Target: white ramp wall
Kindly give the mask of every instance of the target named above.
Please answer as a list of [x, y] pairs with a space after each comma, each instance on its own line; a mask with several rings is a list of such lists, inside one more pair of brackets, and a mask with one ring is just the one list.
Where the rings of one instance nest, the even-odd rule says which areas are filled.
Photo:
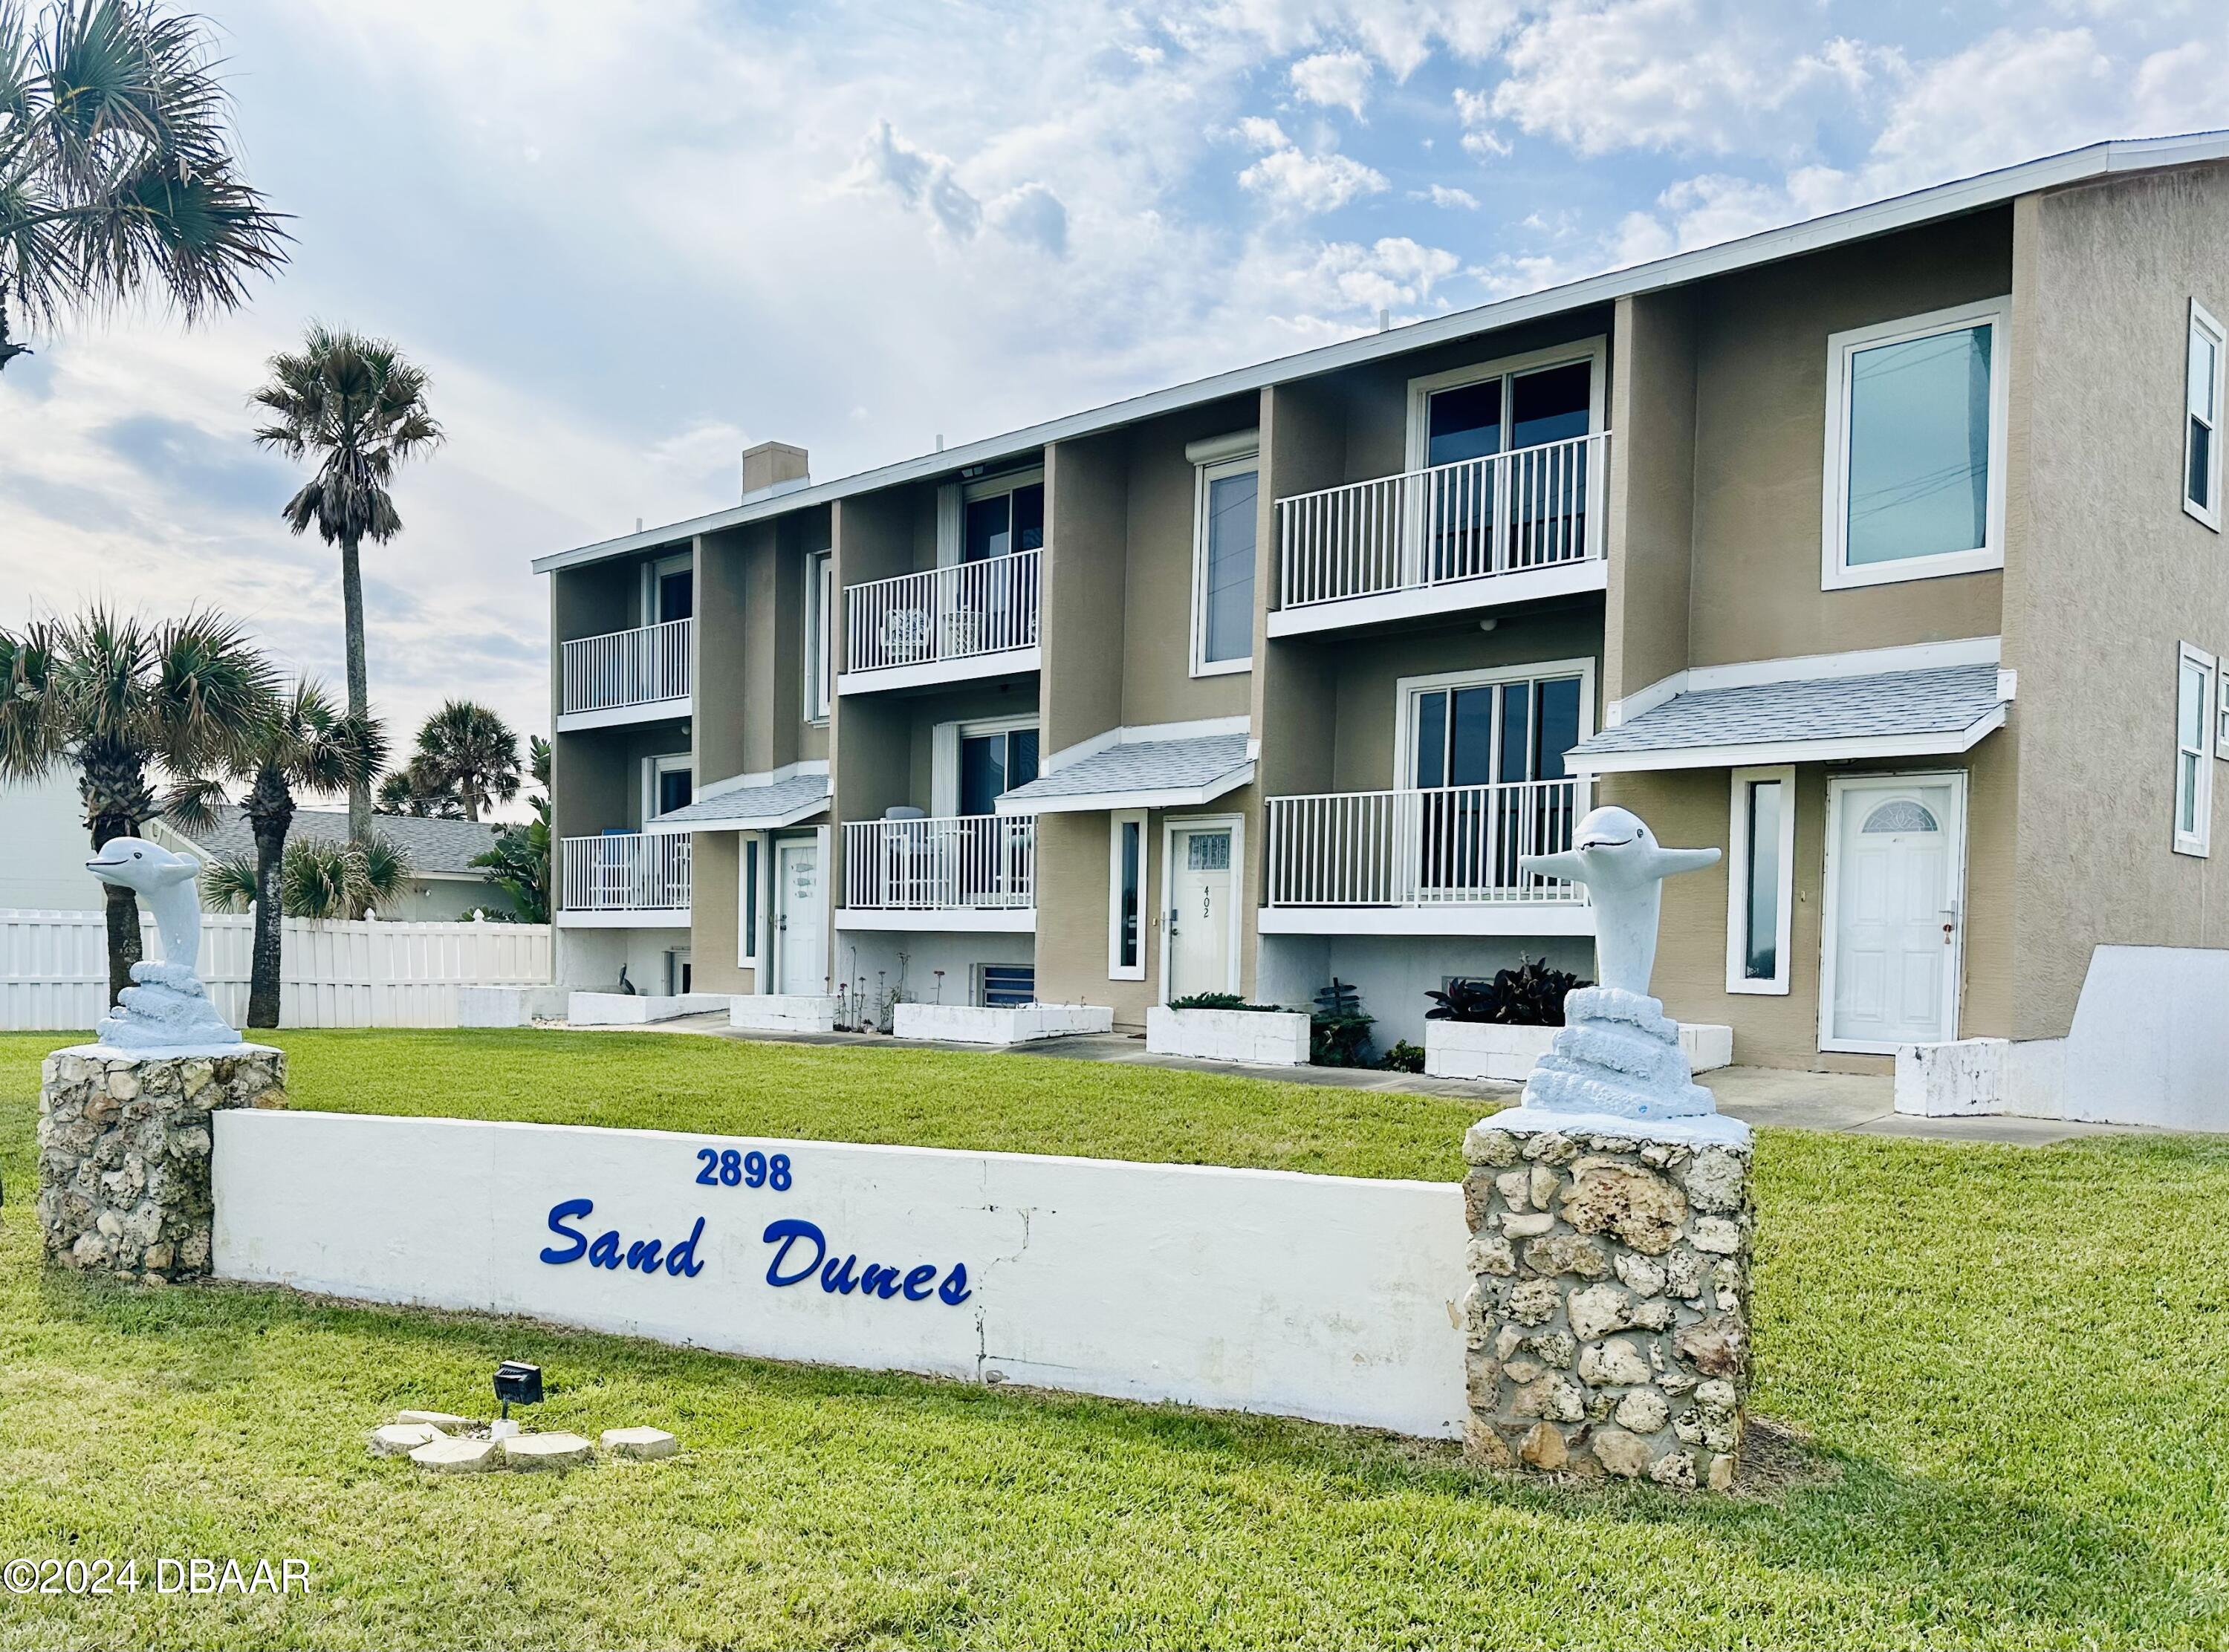
[[306, 1113], [230, 1111], [216, 1115], [215, 1267], [219, 1276], [376, 1301], [494, 1311], [739, 1354], [1021, 1383], [1121, 1397], [1282, 1413], [1445, 1438], [1459, 1436], [1465, 1405], [1461, 1302], [1467, 1233], [1460, 1185], [1053, 1157], [536, 1125]]
[[[290, 1028], [450, 1027], [459, 1025], [458, 988], [468, 985], [540, 984], [552, 978], [549, 926], [483, 922], [419, 923], [283, 919], [280, 1025]], [[88, 1029], [105, 1014], [107, 976], [106, 920], [100, 912], [0, 910], [0, 1030]], [[199, 971], [220, 1011], [235, 1027], [246, 1015], [252, 961], [253, 918], [246, 913], [204, 916]], [[157, 958], [161, 947], [151, 919], [143, 914], [143, 954]]]

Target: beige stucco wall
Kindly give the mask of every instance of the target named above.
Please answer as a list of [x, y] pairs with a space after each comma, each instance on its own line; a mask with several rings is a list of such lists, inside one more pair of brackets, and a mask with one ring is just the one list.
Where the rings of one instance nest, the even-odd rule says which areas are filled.
[[1606, 549], [1609, 569], [1603, 622], [1609, 638], [1603, 695], [1605, 704], [1687, 666], [1695, 490], [1696, 294], [1687, 289], [1621, 299], [1616, 310], [1607, 426], [1611, 432]]
[[754, 972], [737, 964], [739, 834], [733, 832], [693, 833], [691, 852], [691, 937], [692, 976], [695, 989], [710, 992], [752, 992]]
[[[1830, 592], [1820, 588], [1828, 335], [2007, 293], [2011, 288], [2010, 215], [2001, 209], [1729, 275], [1696, 290], [1694, 477], [1688, 665], [1705, 665], [1995, 635], [2000, 631], [2001, 574], [1992, 572]], [[1654, 680], [1620, 667], [1624, 694]], [[1660, 385], [1667, 413], [1677, 385]], [[1667, 530], [1662, 542], [1676, 558], [1676, 534]], [[1636, 563], [1646, 545], [1628, 541]]]
[[2092, 951], [2098, 944], [2229, 946], [2229, 821], [2221, 763], [2209, 762], [2214, 818], [2213, 856], [2197, 859], [2171, 851], [2176, 644], [2229, 655], [2229, 544], [2180, 509], [2187, 307], [2194, 296], [2217, 317], [2229, 316], [2229, 165], [2140, 176], [2021, 201], [2016, 221], [2015, 330], [2033, 350], [2020, 424], [2029, 458], [2012, 509], [2023, 528], [2007, 572], [2007, 659], [2020, 672], [2014, 720], [2020, 740], [2015, 1036], [2044, 1038], [2065, 1033]]
[[1044, 752], [1063, 749], [1119, 726], [1122, 719], [1122, 685], [1127, 630], [1127, 436], [1121, 432], [1051, 445], [1045, 450], [1047, 551], [1043, 565], [1041, 636]]

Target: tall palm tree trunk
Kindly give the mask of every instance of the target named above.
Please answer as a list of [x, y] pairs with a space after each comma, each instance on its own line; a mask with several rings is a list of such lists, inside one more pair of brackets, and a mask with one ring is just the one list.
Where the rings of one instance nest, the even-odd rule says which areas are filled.
[[[122, 990], [132, 984], [131, 968], [142, 959], [141, 926], [135, 893], [119, 885], [103, 883], [109, 973], [109, 1003], [117, 1003]], [[92, 842], [95, 855], [112, 839], [134, 835], [138, 823], [106, 817], [93, 823]]]
[[[366, 658], [365, 625], [357, 536], [350, 534], [341, 540], [341, 560], [344, 592], [347, 693], [350, 714], [367, 725], [369, 719]], [[364, 842], [371, 830], [371, 787], [369, 777], [352, 779], [349, 791], [350, 841], [359, 843]]]
[[[95, 856], [113, 838], [138, 836], [143, 823], [154, 814], [154, 798], [145, 782], [144, 760], [133, 750], [111, 739], [90, 740], [80, 754], [80, 789]], [[132, 983], [131, 970], [143, 957], [139, 913], [135, 894], [128, 888], [104, 883], [111, 1003]]]
[[283, 777], [267, 766], [260, 770], [243, 806], [247, 816], [256, 849], [256, 895], [254, 906], [251, 977], [247, 1025], [257, 1028], [275, 1028], [280, 1024], [283, 932], [280, 878], [286, 842], [294, 812], [293, 799]]

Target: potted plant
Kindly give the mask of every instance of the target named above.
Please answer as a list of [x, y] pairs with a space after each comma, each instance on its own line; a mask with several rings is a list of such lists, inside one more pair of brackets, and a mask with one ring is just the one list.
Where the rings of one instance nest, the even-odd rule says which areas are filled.
[[1275, 1005], [1249, 1003], [1234, 993], [1208, 993], [1188, 996], [1148, 1009], [1147, 1041], [1149, 1053], [1263, 1066], [1306, 1065], [1309, 1059], [1310, 1017]]
[[1434, 1006], [1426, 1012], [1425, 1071], [1430, 1076], [1521, 1082], [1529, 1077], [1538, 1057], [1547, 1053], [1564, 1022], [1563, 1004], [1567, 992], [1589, 984], [1571, 973], [1521, 956], [1517, 968], [1500, 970], [1491, 979], [1457, 978], [1443, 990], [1427, 993]]

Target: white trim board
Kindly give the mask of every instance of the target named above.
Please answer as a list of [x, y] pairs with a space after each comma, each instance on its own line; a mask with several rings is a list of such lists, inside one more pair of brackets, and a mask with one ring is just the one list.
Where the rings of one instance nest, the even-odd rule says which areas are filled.
[[840, 907], [834, 912], [834, 925], [837, 930], [960, 933], [1002, 933], [1034, 934], [1037, 927], [1034, 908], [857, 909]]
[[1479, 902], [1408, 906], [1362, 906], [1260, 907], [1257, 912], [1257, 930], [1260, 934], [1526, 937], [1534, 936], [1592, 937], [1596, 931], [1593, 907], [1582, 903], [1540, 904]]
[[952, 659], [840, 674], [836, 677], [836, 691], [838, 697], [1035, 672], [1042, 669], [1041, 646], [1033, 645], [1025, 648], [1000, 650]]
[[689, 928], [692, 916], [689, 908], [667, 909], [593, 910], [560, 909], [555, 915], [556, 925], [562, 928], [597, 929], [633, 929]]
[[[1832, 680], [1983, 663], [1996, 664], [2001, 661], [2001, 637], [1986, 637], [1827, 654], [1740, 662], [1706, 667], [1689, 667], [1649, 684], [1609, 705], [1604, 727], [1615, 728], [1682, 694], [1789, 682]], [[2000, 682], [2005, 699], [2013, 697]]]
[[1049, 443], [1089, 435], [1205, 403], [1641, 293], [1659, 291], [1978, 210], [2026, 195], [2110, 176], [2229, 157], [2229, 131], [2098, 143], [1483, 306], [1426, 319], [1147, 394], [759, 501], [532, 560], [537, 573], [629, 555], [700, 535], [888, 487], [948, 476], [971, 466], [1010, 458]]
[[1268, 635], [1276, 637], [1344, 630], [1391, 621], [1487, 609], [1607, 589], [1608, 560], [1595, 555], [1582, 560], [1536, 569], [1510, 572], [1270, 611], [1267, 616]]
[[556, 732], [566, 733], [690, 717], [694, 701], [691, 697], [684, 696], [628, 706], [560, 714], [556, 723]]
[[2001, 703], [1964, 730], [1898, 735], [1866, 736], [1604, 753], [1594, 757], [1575, 754], [1566, 759], [1567, 768], [1578, 776], [1706, 768], [1773, 766], [1805, 763], [1882, 760], [1892, 761], [1911, 757], [1956, 755], [1970, 749], [1987, 735], [2005, 725], [2007, 709]]

